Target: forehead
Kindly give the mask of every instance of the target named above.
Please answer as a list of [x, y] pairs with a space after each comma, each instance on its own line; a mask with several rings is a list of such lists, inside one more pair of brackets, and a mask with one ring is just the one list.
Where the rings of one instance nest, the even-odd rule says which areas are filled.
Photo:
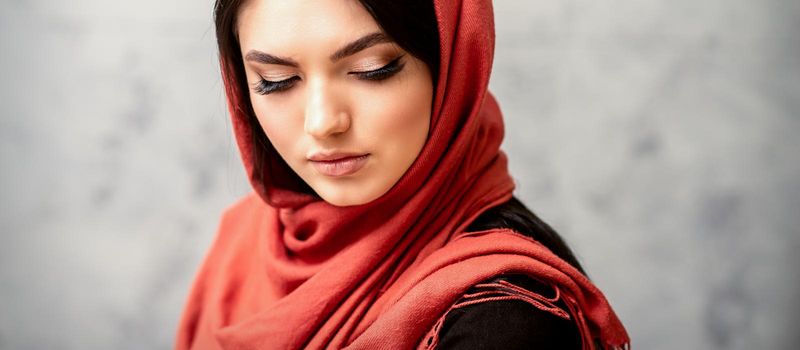
[[356, 0], [248, 0], [241, 6], [237, 15], [237, 29], [241, 46], [266, 48], [278, 50], [297, 48], [308, 49], [318, 46], [336, 46], [368, 33], [380, 31], [379, 26], [363, 6]]

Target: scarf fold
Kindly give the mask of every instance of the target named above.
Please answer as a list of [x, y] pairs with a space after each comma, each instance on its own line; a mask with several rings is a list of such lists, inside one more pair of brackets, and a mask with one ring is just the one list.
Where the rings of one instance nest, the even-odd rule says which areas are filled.
[[442, 314], [470, 287], [497, 274], [512, 272], [523, 273], [558, 286], [574, 309], [586, 350], [594, 348], [594, 339], [608, 347], [625, 347], [629, 342], [627, 333], [602, 294], [586, 277], [534, 240], [507, 229], [465, 233], [464, 228], [481, 213], [510, 199], [515, 186], [507, 168], [507, 157], [500, 149], [504, 131], [501, 110], [487, 89], [494, 52], [494, 24], [490, 0], [433, 1], [439, 26], [441, 62], [428, 140], [413, 165], [387, 193], [372, 202], [356, 206], [336, 207], [301, 191], [302, 181], [271, 148], [267, 154], [269, 169], [262, 177], [253, 170], [251, 132], [248, 124], [246, 91], [239, 91], [228, 63], [220, 62], [235, 134], [254, 192], [225, 211], [216, 238], [196, 278], [179, 326], [176, 349], [414, 349]]

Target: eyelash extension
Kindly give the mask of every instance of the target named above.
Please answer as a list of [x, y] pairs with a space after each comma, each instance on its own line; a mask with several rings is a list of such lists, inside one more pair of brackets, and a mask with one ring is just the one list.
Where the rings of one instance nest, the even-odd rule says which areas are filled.
[[259, 82], [257, 82], [254, 88], [254, 91], [259, 94], [264, 95], [285, 90], [289, 88], [295, 80], [299, 80], [299, 77], [295, 76], [290, 78], [279, 81], [269, 81], [262, 78]]
[[401, 55], [386, 65], [378, 69], [370, 71], [364, 72], [355, 72], [349, 73], [357, 75], [359, 79], [366, 80], [375, 81], [384, 80], [392, 76], [403, 69], [404, 63], [399, 60], [405, 55]]
[[[352, 72], [347, 74], [353, 74], [358, 76], [358, 79], [369, 81], [379, 81], [387, 79], [400, 71], [404, 68], [405, 63], [401, 62], [400, 60], [405, 55], [401, 55], [389, 63], [382, 67], [374, 70], [363, 72]], [[279, 81], [271, 81], [261, 78], [261, 80], [255, 84], [254, 91], [259, 94], [264, 95], [285, 90], [291, 87], [294, 81], [299, 80], [299, 77], [295, 76], [290, 78]]]

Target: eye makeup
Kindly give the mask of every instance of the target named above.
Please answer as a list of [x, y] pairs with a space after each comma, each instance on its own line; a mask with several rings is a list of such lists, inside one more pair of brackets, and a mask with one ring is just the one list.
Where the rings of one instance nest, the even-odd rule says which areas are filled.
[[[357, 76], [359, 80], [378, 82], [389, 78], [404, 69], [405, 63], [400, 60], [405, 56], [401, 55], [379, 69], [360, 72], [349, 72], [348, 74]], [[253, 90], [257, 93], [263, 95], [279, 92], [287, 90], [292, 86], [294, 82], [300, 79], [297, 75], [290, 78], [278, 81], [271, 81], [267, 80], [262, 77], [258, 82], [254, 84]]]
[[347, 74], [352, 74], [357, 75], [359, 79], [377, 81], [386, 79], [390, 77], [403, 69], [404, 65], [404, 62], [400, 62], [404, 55], [400, 55], [389, 63], [382, 67], [378, 69], [364, 72], [352, 72]]
[[255, 84], [254, 91], [259, 94], [266, 95], [275, 92], [279, 92], [287, 89], [292, 86], [293, 82], [300, 79], [296, 76], [279, 81], [271, 81], [261, 78], [261, 80]]

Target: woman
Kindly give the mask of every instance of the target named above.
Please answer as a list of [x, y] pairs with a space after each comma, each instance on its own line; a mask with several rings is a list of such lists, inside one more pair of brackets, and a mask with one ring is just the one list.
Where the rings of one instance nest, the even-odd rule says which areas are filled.
[[623, 348], [630, 344], [624, 329], [600, 291], [584, 275], [580, 266], [559, 236], [513, 197], [514, 182], [507, 172], [506, 156], [498, 149], [503, 137], [502, 115], [493, 97], [486, 92], [495, 44], [490, 0], [379, 1], [371, 0], [217, 0], [215, 16], [222, 73], [237, 141], [254, 192], [225, 210], [216, 239], [195, 280], [179, 328], [176, 349], [382, 349], [529, 348], [533, 346]]

